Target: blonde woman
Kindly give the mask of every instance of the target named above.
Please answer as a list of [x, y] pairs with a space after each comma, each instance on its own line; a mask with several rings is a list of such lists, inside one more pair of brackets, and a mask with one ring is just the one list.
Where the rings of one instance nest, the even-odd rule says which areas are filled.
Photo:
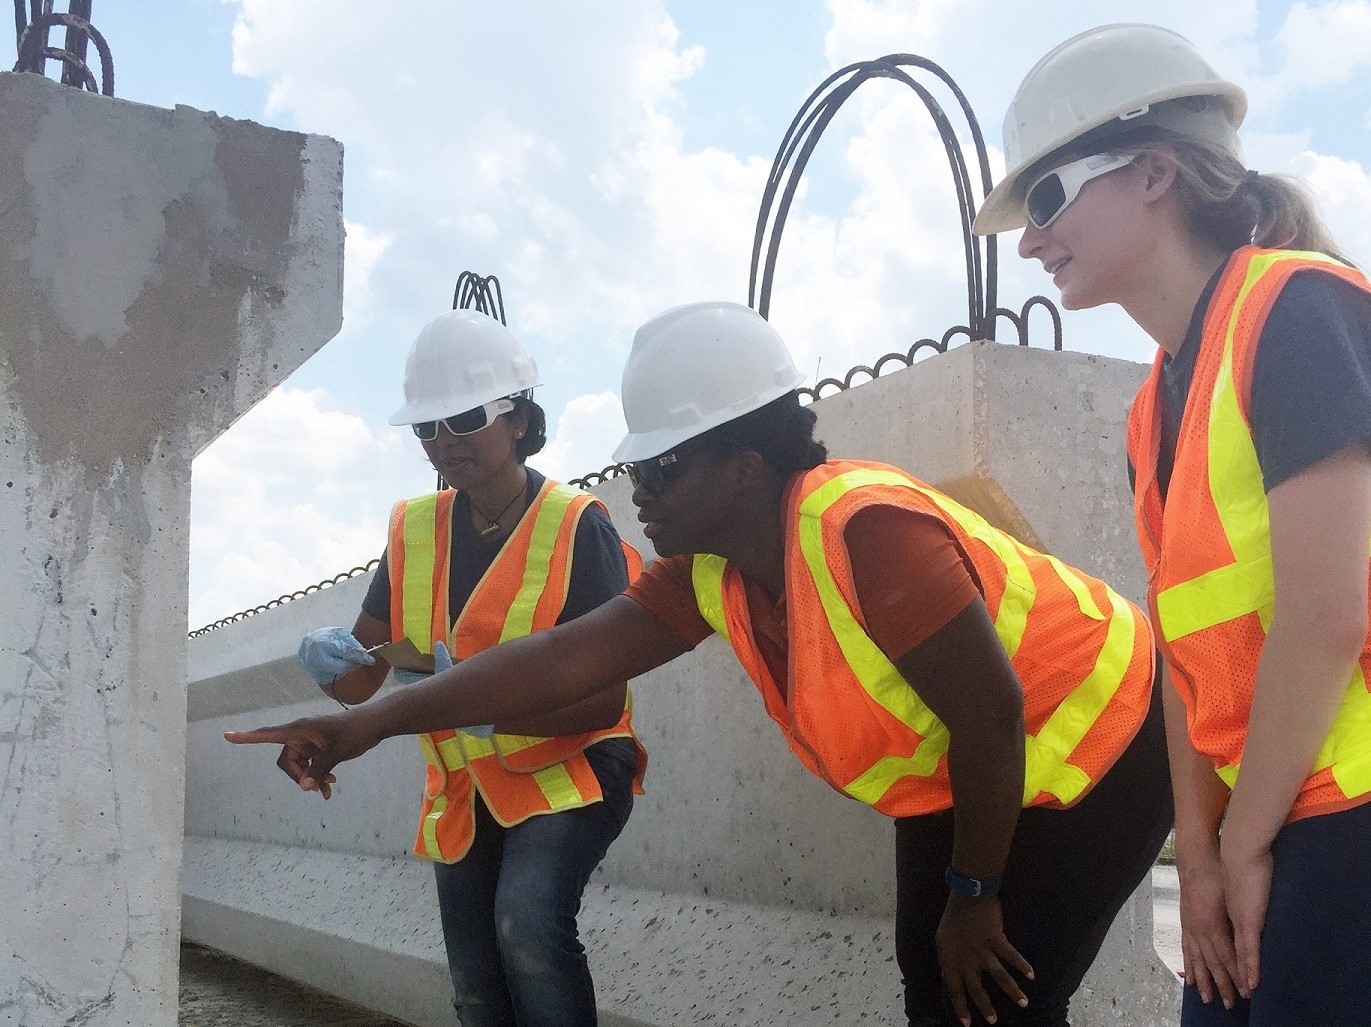
[[1050, 272], [1068, 310], [1118, 303], [1159, 345], [1153, 371], [1130, 410], [1129, 449], [1138, 535], [1149, 574], [1149, 602], [1171, 684], [1166, 693], [1186, 978], [1182, 1024], [1308, 1025], [1366, 1023], [1364, 988], [1371, 976], [1371, 714], [1368, 561], [1371, 516], [1371, 285], [1339, 254], [1303, 188], [1293, 180], [1246, 169], [1236, 132], [1247, 109], [1242, 88], [1221, 78], [1186, 39], [1154, 25], [1110, 25], [1075, 36], [1048, 53], [1026, 76], [1005, 119], [1006, 176], [977, 215], [981, 234], [1024, 228], [1018, 251]]

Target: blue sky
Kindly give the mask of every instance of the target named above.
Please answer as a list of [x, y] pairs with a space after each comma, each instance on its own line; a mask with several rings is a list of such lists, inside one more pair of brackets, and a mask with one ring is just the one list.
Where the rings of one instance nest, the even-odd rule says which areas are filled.
[[[1045, 0], [508, 0], [495, 4], [453, 0], [417, 8], [354, 0], [171, 0], [153, 5], [97, 1], [92, 14], [113, 47], [118, 97], [159, 106], [187, 105], [274, 126], [329, 135], [344, 142], [347, 255], [343, 332], [195, 461], [190, 594], [191, 627], [322, 579], [378, 555], [391, 502], [431, 487], [432, 475], [408, 432], [385, 424], [398, 399], [404, 353], [421, 325], [449, 306], [457, 273], [468, 268], [501, 277], [512, 326], [541, 365], [552, 440], [534, 465], [562, 479], [604, 466], [623, 429], [617, 398], [619, 374], [635, 325], [664, 307], [701, 298], [746, 299], [747, 264], [762, 182], [783, 132], [805, 96], [831, 71], [854, 60], [910, 51], [943, 64], [970, 96], [999, 170], [999, 124], [1018, 79], [1047, 48], [1090, 25], [1145, 17], [1194, 39], [1220, 71], [1248, 89], [1253, 107], [1242, 132], [1250, 167], [1305, 175], [1318, 192], [1336, 237], [1353, 258], [1371, 265], [1371, 0], [1317, 2]], [[825, 136], [787, 228], [771, 315], [807, 373], [836, 374], [961, 321], [962, 262], [949, 174], [927, 115], [904, 89], [874, 82], [854, 97]], [[1067, 314], [1067, 348], [1147, 360], [1152, 347], [1115, 309]], [[1013, 236], [1001, 242], [1001, 302], [1016, 307], [1036, 292], [1054, 296], [1049, 279], [1013, 255]]]

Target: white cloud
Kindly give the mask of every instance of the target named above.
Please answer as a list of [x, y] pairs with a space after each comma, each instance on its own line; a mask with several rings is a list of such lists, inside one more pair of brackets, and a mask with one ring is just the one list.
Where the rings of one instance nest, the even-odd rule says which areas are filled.
[[434, 476], [417, 444], [398, 429], [374, 429], [358, 416], [333, 408], [328, 394], [289, 388], [275, 390], [194, 461], [192, 487], [191, 623], [194, 627], [325, 579], [381, 554], [389, 510], [395, 499], [432, 489]]
[[610, 455], [627, 431], [618, 394], [611, 392], [577, 396], [567, 403], [543, 451], [529, 461], [553, 479], [565, 481], [598, 471], [612, 463]]
[[1273, 74], [1262, 78], [1261, 100], [1277, 103], [1303, 93], [1352, 81], [1358, 72], [1371, 67], [1371, 3], [1366, 0], [1344, 0], [1311, 5], [1303, 2], [1292, 5], [1275, 36], [1274, 44], [1284, 55], [1284, 64]]
[[355, 327], [370, 320], [373, 315], [374, 290], [372, 280], [375, 268], [394, 238], [390, 233], [372, 230], [360, 223], [345, 221], [346, 238], [344, 292], [344, 321]]
[[1343, 254], [1364, 268], [1371, 267], [1371, 174], [1358, 162], [1307, 151], [1292, 162], [1292, 170], [1306, 181], [1313, 191], [1331, 231]]

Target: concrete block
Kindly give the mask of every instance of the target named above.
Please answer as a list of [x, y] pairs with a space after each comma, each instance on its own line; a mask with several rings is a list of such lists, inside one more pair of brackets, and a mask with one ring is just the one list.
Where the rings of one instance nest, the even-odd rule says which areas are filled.
[[185, 724], [185, 634], [190, 460], [196, 453], [337, 332], [342, 315], [341, 146], [328, 139], [272, 130], [184, 108], [160, 110], [66, 88], [36, 75], [0, 73], [0, 528], [6, 616], [0, 622], [0, 852], [0, 895], [0, 1010], [27, 1027], [63, 1024], [161, 1026], [175, 1024]]

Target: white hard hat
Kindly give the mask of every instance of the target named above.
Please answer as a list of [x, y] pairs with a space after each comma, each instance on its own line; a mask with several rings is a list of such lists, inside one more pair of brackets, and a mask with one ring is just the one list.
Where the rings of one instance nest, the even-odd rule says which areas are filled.
[[759, 408], [795, 389], [803, 382], [780, 335], [757, 312], [739, 303], [712, 301], [675, 307], [655, 316], [637, 330], [622, 380], [621, 397], [629, 432], [614, 452], [614, 461], [629, 462], [664, 454], [687, 440]]
[[1113, 123], [1120, 131], [1151, 124], [1187, 136], [1211, 141], [1242, 157], [1236, 130], [1244, 118], [1248, 102], [1241, 87], [1221, 77], [1188, 40], [1167, 29], [1147, 24], [1116, 24], [1094, 28], [1068, 39], [1044, 56], [1027, 74], [1009, 107], [1002, 130], [1007, 174], [985, 200], [974, 222], [974, 231], [984, 236], [1025, 226], [1024, 193], [1029, 183], [1024, 174], [1044, 158], [1091, 131]]
[[512, 332], [494, 317], [469, 309], [446, 311], [423, 328], [408, 352], [404, 376], [405, 403], [388, 421], [394, 426], [446, 418], [500, 398], [512, 396], [539, 384], [536, 364]]

